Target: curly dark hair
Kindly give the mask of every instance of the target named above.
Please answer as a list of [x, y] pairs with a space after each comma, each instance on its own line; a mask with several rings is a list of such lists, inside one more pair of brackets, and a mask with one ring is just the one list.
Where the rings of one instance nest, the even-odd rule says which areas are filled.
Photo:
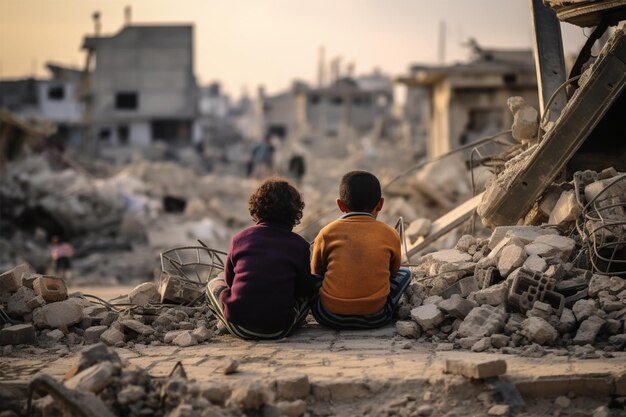
[[255, 192], [250, 196], [248, 208], [251, 216], [256, 221], [264, 221], [282, 224], [292, 228], [299, 223], [303, 215], [303, 210], [305, 205], [298, 190], [287, 181], [279, 178], [272, 178], [263, 182]]

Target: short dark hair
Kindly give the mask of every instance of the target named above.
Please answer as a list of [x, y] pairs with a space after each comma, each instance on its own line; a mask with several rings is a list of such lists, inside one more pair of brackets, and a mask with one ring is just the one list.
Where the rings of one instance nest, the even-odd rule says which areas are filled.
[[376, 176], [366, 171], [352, 171], [345, 174], [341, 181], [339, 189], [339, 195], [341, 199], [351, 211], [360, 211], [371, 212], [376, 206], [380, 200], [382, 195], [380, 183]]
[[255, 221], [264, 221], [281, 224], [292, 227], [299, 224], [303, 214], [303, 210], [305, 205], [298, 190], [287, 181], [279, 178], [272, 178], [263, 182], [253, 194], [249, 197], [249, 210], [250, 214]]

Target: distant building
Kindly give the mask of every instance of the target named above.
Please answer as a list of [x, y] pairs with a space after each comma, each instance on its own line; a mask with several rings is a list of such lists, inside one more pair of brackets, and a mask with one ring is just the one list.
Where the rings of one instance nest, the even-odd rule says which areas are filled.
[[48, 63], [47, 67], [51, 74], [51, 78], [45, 79], [28, 78], [17, 80], [0, 80], [0, 108], [7, 110], [22, 118], [29, 119], [35, 118], [53, 122], [55, 129], [48, 141], [62, 147], [71, 146], [77, 146], [80, 142], [82, 127], [83, 105], [79, 100], [78, 93], [82, 80], [82, 71], [74, 68]]
[[538, 109], [537, 85], [532, 50], [506, 50], [484, 49], [471, 40], [473, 55], [469, 62], [443, 66], [413, 65], [408, 76], [401, 79], [409, 88], [409, 95], [414, 88], [417, 97], [424, 97], [427, 101], [428, 136], [427, 151], [429, 157], [435, 157], [485, 136], [509, 129], [512, 122], [512, 116], [506, 105], [507, 98], [511, 96], [521, 96], [531, 105]]
[[97, 143], [96, 147], [101, 154], [119, 147], [132, 148], [146, 147], [156, 141], [162, 141], [171, 144], [188, 144], [192, 143], [193, 125], [197, 110], [197, 90], [193, 67], [193, 27], [189, 25], [128, 25], [115, 35], [86, 37], [83, 46], [89, 53], [88, 61], [93, 63], [92, 77], [85, 100], [88, 104], [84, 120], [90, 125], [91, 140]]
[[393, 103], [393, 91], [390, 79], [382, 74], [376, 73], [369, 76], [354, 78], [349, 77], [339, 78], [328, 86], [313, 89], [301, 82], [295, 82], [290, 90], [277, 95], [266, 97], [262, 89], [259, 95], [264, 131], [283, 138], [292, 135], [305, 135], [317, 137], [342, 137], [353, 134], [360, 136], [369, 132], [374, 128], [377, 118], [388, 114]]

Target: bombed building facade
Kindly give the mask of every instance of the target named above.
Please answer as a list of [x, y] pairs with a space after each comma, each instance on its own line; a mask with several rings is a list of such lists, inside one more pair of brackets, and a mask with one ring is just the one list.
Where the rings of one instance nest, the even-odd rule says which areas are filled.
[[411, 67], [409, 76], [400, 79], [409, 87], [409, 96], [426, 97], [425, 121], [428, 132], [427, 152], [429, 157], [436, 157], [460, 146], [468, 144], [479, 138], [505, 130], [512, 124], [512, 117], [505, 107], [507, 98], [511, 96], [521, 96], [531, 105], [536, 107], [538, 103], [537, 86], [532, 50], [500, 50], [483, 48], [471, 39], [472, 57], [469, 62], [441, 66], [415, 65]]
[[154, 25], [126, 25], [117, 34], [110, 36], [90, 36], [85, 38], [83, 47], [88, 53], [87, 61], [92, 74], [88, 91], [84, 99], [87, 104], [85, 119], [90, 128], [91, 148], [101, 154], [116, 153], [121, 148], [144, 148], [157, 141], [175, 144], [187, 144], [192, 142], [193, 125], [197, 110], [197, 87], [194, 74], [193, 41], [193, 25], [158, 26]]

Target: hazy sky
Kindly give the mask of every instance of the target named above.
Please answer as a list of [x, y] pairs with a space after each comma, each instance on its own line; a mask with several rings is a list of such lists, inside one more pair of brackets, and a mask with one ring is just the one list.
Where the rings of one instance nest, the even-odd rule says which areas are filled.
[[[311, 81], [316, 79], [318, 47], [325, 44], [327, 57], [341, 55], [344, 62], [354, 62], [357, 73], [369, 72], [376, 67], [393, 75], [400, 75], [406, 72], [409, 65], [416, 62], [435, 63], [437, 59], [437, 44], [439, 21], [445, 20], [447, 29], [446, 62], [465, 59], [468, 51], [460, 45], [472, 35], [484, 46], [525, 48], [531, 45], [529, 0], [274, 0], [47, 0], [0, 0], [0, 78], [47, 74], [44, 65], [49, 60], [77, 66], [83, 66], [84, 54], [80, 49], [83, 35], [93, 32], [92, 11], [101, 11], [103, 34], [117, 33], [123, 23], [123, 8], [129, 4], [132, 8], [132, 20], [136, 23], [193, 23], [195, 27], [195, 73], [202, 84], [218, 79], [231, 94], [238, 95], [245, 86], [252, 94], [261, 83], [271, 92], [284, 88], [295, 78]], [[569, 25], [562, 25], [566, 52], [578, 51], [584, 40], [582, 29]]]

